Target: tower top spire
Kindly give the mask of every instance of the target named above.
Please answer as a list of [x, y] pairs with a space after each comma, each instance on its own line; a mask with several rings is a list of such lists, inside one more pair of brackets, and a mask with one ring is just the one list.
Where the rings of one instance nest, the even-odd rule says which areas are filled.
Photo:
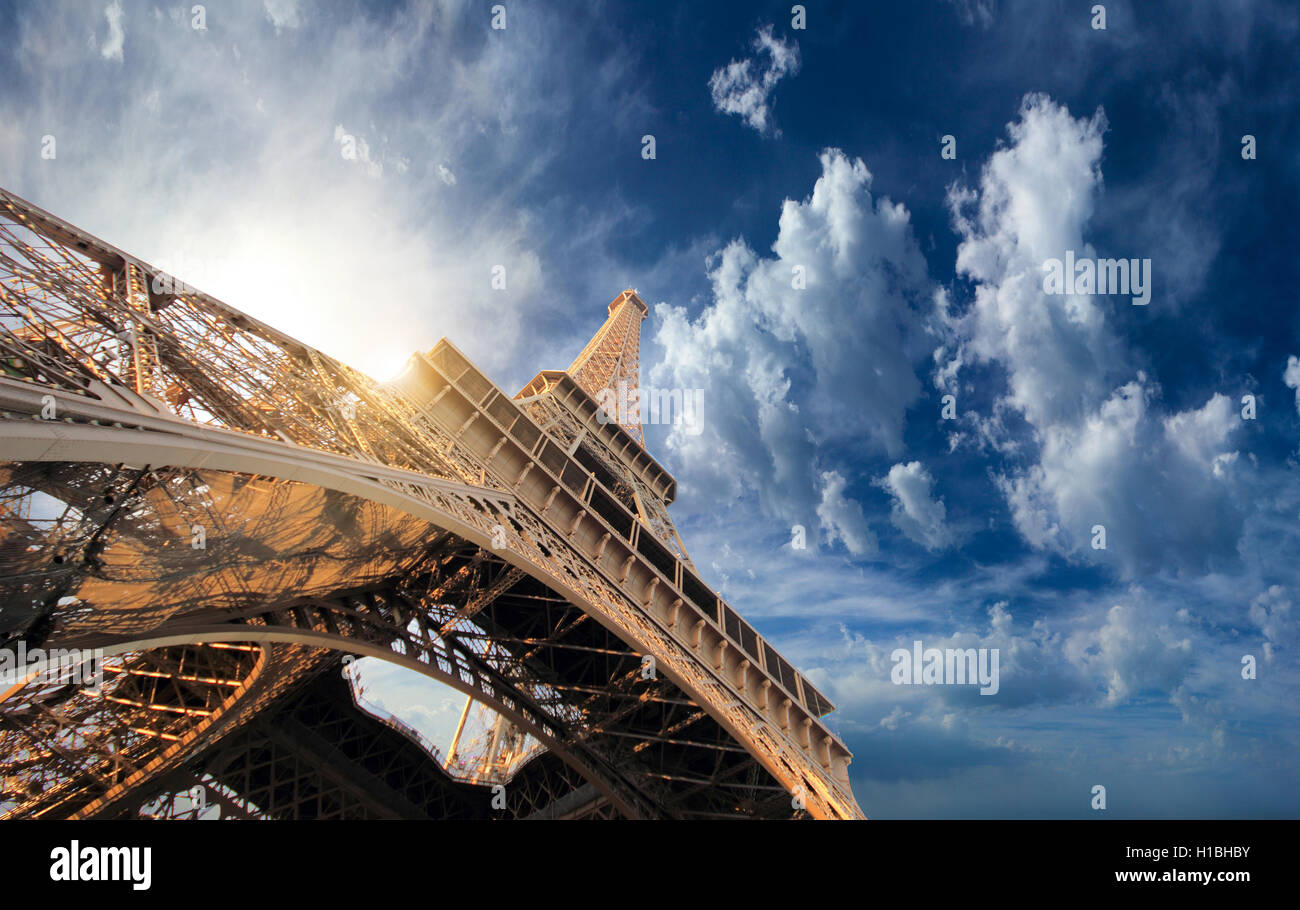
[[608, 399], [610, 392], [618, 404], [618, 423], [644, 447], [644, 438], [639, 409], [639, 348], [640, 324], [650, 310], [634, 289], [626, 289], [608, 305], [608, 315], [605, 322], [566, 371], [580, 387], [595, 399]]

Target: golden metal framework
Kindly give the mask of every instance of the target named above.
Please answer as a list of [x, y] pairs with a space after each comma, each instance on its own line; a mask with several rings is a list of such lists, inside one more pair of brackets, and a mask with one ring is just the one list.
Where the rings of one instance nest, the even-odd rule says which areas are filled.
[[[515, 397], [503, 392], [447, 341], [411, 358], [397, 380], [381, 384], [0, 190], [0, 647], [100, 650], [116, 669], [101, 690], [27, 680], [0, 698], [0, 809], [8, 818], [195, 814], [175, 793], [200, 784], [228, 814], [244, 817], [863, 817], [848, 786], [848, 749], [823, 723], [830, 703], [699, 577], [667, 513], [676, 482], [643, 448], [640, 419], [606, 422], [594, 397], [622, 382], [635, 390], [643, 301], [629, 290], [610, 303], [608, 320], [568, 371], [544, 371]], [[325, 680], [337, 679], [343, 654], [380, 657], [448, 684], [499, 713], [505, 729], [545, 747], [508, 774], [504, 809], [452, 779], [399, 728], [339, 707]]]
[[648, 313], [648, 308], [633, 289], [628, 289], [610, 302], [606, 321], [566, 371], [582, 389], [595, 399], [608, 392], [617, 407], [616, 421], [639, 443], [644, 444], [644, 435], [640, 417], [639, 370], [639, 346], [640, 324]]

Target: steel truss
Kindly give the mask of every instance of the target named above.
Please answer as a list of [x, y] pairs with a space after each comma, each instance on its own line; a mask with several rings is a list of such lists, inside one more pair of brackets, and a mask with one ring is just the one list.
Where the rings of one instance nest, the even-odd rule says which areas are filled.
[[[556, 515], [557, 485], [542, 502], [523, 478], [501, 473], [506, 435], [495, 441], [482, 409], [506, 413], [490, 383], [468, 369], [429, 402], [401, 383], [381, 384], [190, 288], [0, 190], [0, 646], [102, 650], [113, 668], [102, 691], [27, 681], [0, 698], [0, 768], [6, 817], [106, 817], [135, 814], [202, 815], [178, 793], [202, 785], [225, 817], [791, 817], [861, 817], [847, 785], [847, 750], [819, 723], [823, 700], [776, 658], [747, 657], [718, 630], [678, 622], [679, 607], [654, 600], [669, 587], [630, 581], [636, 544], [617, 570], [609, 533], [591, 548], [583, 516]], [[365, 714], [325, 691], [343, 653], [381, 657], [446, 683], [489, 705], [547, 747], [507, 781], [505, 809], [484, 808], [481, 789], [456, 784], [411, 740], [382, 749]], [[565, 418], [554, 436], [602, 477], [621, 472], [633, 513], [692, 570], [664, 508], [660, 475], [620, 467], [620, 455]], [[619, 315], [619, 350], [636, 354], [623, 306]], [[527, 405], [540, 418], [549, 406], [544, 394]], [[764, 672], [791, 694], [770, 696]], [[610, 368], [624, 376], [630, 365], [624, 353]]]

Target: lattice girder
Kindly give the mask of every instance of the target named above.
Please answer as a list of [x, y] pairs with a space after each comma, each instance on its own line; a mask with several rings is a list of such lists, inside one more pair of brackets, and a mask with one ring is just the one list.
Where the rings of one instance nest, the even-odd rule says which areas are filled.
[[[571, 451], [567, 453], [447, 342], [414, 359], [406, 379], [383, 385], [196, 291], [156, 294], [153, 269], [0, 190], [0, 521], [0, 583], [16, 608], [0, 618], [0, 633], [14, 639], [142, 653], [162, 648], [244, 642], [263, 649], [265, 681], [198, 731], [134, 778], [106, 777], [102, 753], [83, 749], [85, 800], [57, 810], [76, 815], [105, 813], [252, 720], [339, 651], [386, 657], [488, 701], [546, 744], [581, 781], [546, 806], [591, 785], [599, 794], [564, 811], [654, 816], [710, 813], [790, 816], [794, 791], [816, 817], [860, 817], [847, 783], [848, 751], [819, 720], [829, 704], [698, 581], [683, 549], [665, 547], [666, 505], [675, 485], [623, 426], [601, 444], [636, 476], [634, 509], [627, 509]], [[575, 367], [578, 374], [633, 370], [643, 303], [625, 294], [610, 307], [609, 330]], [[658, 676], [638, 682], [642, 656], [655, 657]]]

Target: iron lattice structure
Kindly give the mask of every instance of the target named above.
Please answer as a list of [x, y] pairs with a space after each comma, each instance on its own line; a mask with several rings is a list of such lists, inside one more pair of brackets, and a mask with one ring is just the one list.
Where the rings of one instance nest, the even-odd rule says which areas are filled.
[[594, 398], [607, 395], [606, 402], [614, 404], [610, 416], [636, 441], [644, 446], [644, 437], [640, 414], [639, 365], [640, 324], [648, 312], [648, 307], [631, 288], [609, 303], [607, 320], [566, 371], [583, 390]]
[[[544, 371], [514, 397], [501, 391], [447, 340], [411, 357], [399, 378], [381, 384], [0, 189], [0, 647], [103, 654], [106, 673], [97, 689], [29, 674], [0, 693], [0, 810], [9, 818], [182, 817], [203, 814], [255, 818], [446, 817], [863, 817], [848, 784], [849, 751], [822, 721], [831, 704], [698, 576], [668, 515], [677, 484], [642, 445], [640, 420], [604, 421], [594, 397], [622, 381], [635, 388], [643, 301], [629, 290], [611, 302], [607, 321], [569, 371]], [[379, 657], [444, 683], [497, 712], [518, 762], [498, 769], [505, 793], [447, 774], [446, 762], [397, 723], [362, 711], [342, 677], [347, 655]]]

